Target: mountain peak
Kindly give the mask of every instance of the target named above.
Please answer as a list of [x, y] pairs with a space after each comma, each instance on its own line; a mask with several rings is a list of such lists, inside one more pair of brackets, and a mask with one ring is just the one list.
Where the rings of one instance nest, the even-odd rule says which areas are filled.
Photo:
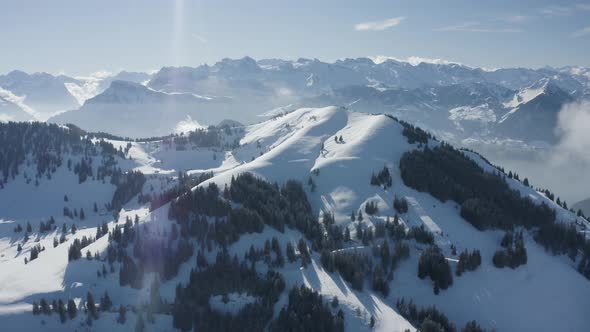
[[238, 59], [223, 58], [222, 60], [214, 65], [214, 67], [222, 71], [230, 70], [234, 71], [235, 70], [243, 72], [257, 72], [261, 70], [256, 61], [252, 57], [245, 56], [244, 58]]

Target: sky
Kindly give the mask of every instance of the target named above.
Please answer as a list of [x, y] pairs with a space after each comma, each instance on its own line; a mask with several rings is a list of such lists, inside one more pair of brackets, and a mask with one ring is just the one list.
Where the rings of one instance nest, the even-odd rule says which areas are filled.
[[251, 0], [247, 1], [135, 0], [68, 1], [62, 0], [2, 1], [0, 13], [0, 29], [3, 37], [0, 43], [0, 74], [16, 69], [32, 72], [43, 71], [56, 74], [83, 75], [99, 71], [149, 71], [172, 65], [198, 66], [205, 63], [212, 64], [225, 57], [236, 58], [240, 57], [297, 59], [301, 57], [332, 61], [344, 58], [382, 55], [403, 59], [410, 57], [443, 59], [485, 68], [563, 66], [569, 65], [590, 67], [590, 1], [499, 0], [489, 1], [459, 0], [397, 0], [375, 1], [324, 0], [272, 1]]

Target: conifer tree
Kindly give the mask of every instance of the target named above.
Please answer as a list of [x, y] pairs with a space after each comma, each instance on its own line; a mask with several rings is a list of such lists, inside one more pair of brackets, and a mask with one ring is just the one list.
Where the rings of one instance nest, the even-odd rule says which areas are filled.
[[118, 315], [117, 322], [120, 324], [125, 324], [126, 320], [126, 310], [124, 306], [122, 305], [120, 305], [119, 310], [119, 317]]
[[97, 310], [96, 305], [94, 301], [93, 295], [89, 292], [87, 292], [86, 303], [86, 307], [89, 313], [89, 317], [90, 316], [95, 319], [97, 318]]
[[60, 319], [61, 323], [63, 323], [65, 322], [67, 318], [66, 313], [66, 309], [64, 303], [61, 299], [59, 299], [58, 304], [58, 312]]
[[[108, 294], [109, 293], [105, 291], [104, 295], [101, 297], [100, 302], [100, 310], [104, 312], [108, 311], [110, 310], [112, 306], [112, 302]], [[106, 272], [106, 270], [103, 264], [103, 271]]]
[[135, 328], [135, 332], [143, 332], [145, 329], [145, 323], [144, 321], [142, 312], [140, 311], [137, 318]]
[[68, 316], [70, 319], [74, 319], [76, 317], [77, 313], [77, 308], [75, 302], [71, 299], [68, 300], [67, 308]]
[[40, 309], [39, 305], [35, 300], [33, 303], [33, 314], [36, 315], [40, 314]]
[[286, 248], [286, 252], [287, 258], [290, 263], [292, 263], [296, 261], [296, 256], [295, 252], [294, 247], [291, 242], [287, 242]]

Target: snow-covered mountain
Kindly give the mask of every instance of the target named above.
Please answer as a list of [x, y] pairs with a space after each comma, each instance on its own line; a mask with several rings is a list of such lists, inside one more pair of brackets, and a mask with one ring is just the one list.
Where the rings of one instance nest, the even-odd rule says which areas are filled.
[[[64, 85], [57, 90], [68, 93], [79, 104], [68, 109], [50, 106], [48, 113], [42, 113], [29, 103], [31, 96], [0, 87], [0, 96], [9, 102], [10, 108], [0, 112], [0, 119], [45, 120], [55, 113], [66, 113], [51, 116], [50, 122], [66, 123], [71, 122], [90, 131], [106, 131], [125, 136], [144, 137], [186, 131], [191, 128], [214, 125], [227, 118], [248, 124], [302, 107], [323, 107], [329, 105], [344, 105], [354, 111], [389, 114], [429, 130], [438, 137], [453, 144], [483, 152], [496, 163], [507, 164], [520, 171], [534, 168], [532, 177], [542, 186], [557, 188], [571, 201], [587, 197], [581, 193], [588, 183], [579, 182], [576, 188], [559, 185], [567, 179], [548, 181], [543, 168], [564, 136], [564, 131], [558, 129], [558, 114], [564, 104], [590, 98], [590, 75], [587, 68], [574, 67], [529, 69], [521, 68], [481, 69], [451, 62], [414, 59], [403, 61], [385, 57], [345, 59], [330, 63], [314, 59], [267, 59], [257, 60], [247, 57], [240, 59], [224, 59], [214, 64], [195, 67], [165, 67], [152, 74], [122, 72], [116, 75], [100, 71], [86, 77], [69, 78], [62, 76], [54, 76], [49, 87]], [[127, 89], [120, 85], [107, 89], [116, 80], [136, 83], [146, 88]], [[37, 95], [53, 96], [53, 90], [38, 82]], [[16, 75], [28, 80], [39, 80], [49, 74]], [[564, 169], [562, 174], [574, 174], [576, 170]], [[84, 102], [94, 97], [98, 98], [89, 103]], [[12, 103], [23, 111], [18, 113]], [[175, 98], [185, 99], [176, 103]]]
[[238, 97], [244, 94], [248, 96], [276, 96], [283, 97], [286, 93], [298, 96], [314, 95], [324, 90], [352, 85], [367, 84], [367, 80], [361, 74], [349, 68], [335, 64], [326, 63], [318, 60], [300, 59], [296, 61], [272, 60], [264, 60], [256, 61], [248, 56], [241, 59], [224, 59], [212, 66], [203, 65], [196, 68], [184, 67], [177, 68], [169, 67], [162, 68], [150, 81], [148, 85], [155, 89], [170, 92], [189, 92], [207, 95], [224, 95]]
[[[65, 111], [77, 109], [88, 99], [93, 97], [105, 91], [113, 80], [121, 80], [139, 83], [146, 83], [152, 75], [139, 72], [129, 72], [123, 71], [115, 75], [105, 72], [98, 72], [89, 76], [77, 77], [71, 77], [64, 75], [54, 75], [46, 73], [36, 73], [30, 74], [16, 70], [4, 75], [0, 75], [0, 97], [6, 99], [32, 117], [18, 118], [22, 121], [27, 120], [44, 121], [50, 117]], [[9, 117], [6, 111], [0, 111], [1, 120], [12, 118], [14, 114]]]
[[96, 96], [87, 100], [80, 109], [62, 113], [51, 118], [47, 121], [54, 123], [73, 123], [84, 128], [88, 128], [93, 131], [102, 131], [126, 137], [148, 137], [168, 135], [183, 121], [196, 121], [203, 125], [216, 124], [225, 119], [232, 119], [239, 121], [250, 118], [249, 115], [256, 109], [267, 102], [248, 102], [222, 96], [211, 97], [190, 93], [168, 92], [158, 91], [138, 83], [126, 81], [113, 81], [108, 89]]
[[[282, 331], [285, 326], [330, 326], [337, 330], [413, 331], [434, 326], [447, 331], [460, 330], [473, 320], [487, 331], [584, 331], [590, 323], [586, 310], [590, 304], [590, 269], [580, 236], [590, 224], [550, 199], [551, 194], [534, 191], [522, 174], [509, 176], [473, 152], [457, 150], [432, 138], [429, 134], [390, 117], [353, 112], [343, 107], [301, 108], [252, 125], [228, 125], [142, 142], [100, 138], [73, 127], [49, 130], [61, 139], [41, 139], [61, 154], [59, 158], [36, 158], [41, 150], [29, 147], [31, 154], [23, 153], [15, 145], [0, 147], [0, 152], [20, 157], [0, 166], [7, 170], [0, 184], [0, 323], [14, 331], [88, 329], [126, 331], [143, 321], [146, 331], [171, 331], [173, 326], [191, 329], [195, 326], [255, 330], [254, 325]], [[128, 95], [142, 96], [141, 100], [193, 100], [193, 94], [164, 94], [136, 84], [114, 82], [107, 91], [84, 105], [138, 102]], [[73, 300], [76, 316], [56, 313], [43, 314], [53, 300]], [[0, 137], [17, 132], [32, 144], [39, 144], [32, 128], [0, 126]], [[134, 186], [136, 176], [118, 179], [132, 169], [143, 173], [146, 181]], [[480, 264], [466, 263], [464, 251], [479, 252]], [[573, 243], [549, 235], [573, 229]], [[408, 301], [421, 308], [434, 305], [440, 311], [417, 314]], [[301, 294], [302, 285], [322, 295], [317, 300]], [[447, 265], [452, 282], [443, 282]], [[33, 303], [38, 304], [40, 315], [32, 315]], [[114, 201], [123, 203], [121, 210], [113, 209]], [[94, 296], [95, 305], [89, 305], [88, 292]], [[34, 124], [44, 134], [43, 124]], [[108, 291], [109, 301], [100, 300]], [[121, 315], [120, 306], [129, 309]]]
[[[334, 90], [332, 92], [306, 101], [307, 105], [330, 103], [349, 105], [352, 109], [364, 112], [392, 114], [407, 121], [418, 124], [448, 139], [459, 142], [467, 138], [508, 138], [528, 142], [537, 140], [552, 143], [556, 140], [555, 131], [558, 113], [563, 105], [574, 100], [571, 96], [550, 81], [543, 79], [517, 92], [493, 83], [465, 83], [416, 89], [396, 88], [381, 88], [358, 86]], [[535, 123], [535, 128], [530, 128], [531, 123]]]
[[29, 74], [16, 70], [4, 75], [0, 75], [0, 88], [7, 91], [16, 96], [22, 98], [22, 103], [34, 111], [37, 119], [44, 120], [57, 112], [72, 109], [79, 107], [77, 100], [71, 95], [64, 84], [73, 82], [75, 80], [65, 76], [55, 76], [45, 73], [39, 73]]
[[[164, 67], [154, 74], [123, 72], [116, 75], [101, 73], [76, 78], [16, 72], [0, 77], [0, 87], [20, 98], [23, 104], [39, 114], [36, 118], [44, 120], [53, 113], [67, 111], [86, 110], [90, 104], [103, 104], [102, 109], [116, 122], [126, 122], [138, 134], [143, 134], [139, 127], [143, 122], [138, 116], [143, 112], [127, 110], [131, 108], [144, 108], [146, 103], [160, 104], [160, 101], [144, 100], [149, 94], [115, 85], [112, 89], [108, 89], [112, 82], [125, 81], [144, 85], [154, 93], [194, 95], [192, 109], [202, 109], [202, 98], [210, 98], [216, 106], [200, 112], [198, 118], [187, 106], [191, 103], [183, 101], [172, 107], [159, 107], [161, 119], [168, 113], [176, 113], [170, 119], [190, 117], [203, 124], [213, 124], [222, 119], [215, 115], [221, 113], [224, 118], [233, 118], [246, 123], [257, 122], [260, 114], [272, 114], [272, 110], [285, 107], [302, 106], [320, 107], [332, 104], [351, 105], [353, 110], [388, 113], [430, 129], [438, 135], [459, 143], [467, 139], [492, 141], [499, 139], [521, 140], [527, 143], [538, 141], [555, 142], [556, 114], [564, 103], [590, 96], [590, 81], [587, 69], [574, 67], [529, 69], [523, 68], [481, 69], [451, 62], [403, 61], [384, 57], [372, 59], [368, 58], [345, 59], [330, 63], [314, 59], [283, 60], [279, 59], [255, 60], [249, 57], [239, 59], [224, 59], [214, 64], [195, 67]], [[109, 126], [96, 118], [87, 121], [71, 112], [64, 118], [58, 116], [51, 121], [66, 119], [90, 130], [105, 130]], [[112, 100], [114, 89], [119, 98], [127, 99], [122, 106]], [[85, 101], [103, 93], [106, 95], [86, 104]], [[162, 128], [162, 133], [171, 131], [176, 125], [171, 123], [170, 127]]]
[[74, 82], [65, 83], [65, 85], [68, 90], [78, 101], [81, 106], [86, 100], [87, 100], [105, 91], [113, 81], [121, 80], [122, 81], [127, 81], [135, 83], [147, 83], [151, 76], [151, 74], [140, 72], [132, 72], [122, 71], [114, 75], [108, 72], [98, 72], [88, 76], [82, 76], [76, 77]]
[[[525, 142], [542, 141], [553, 143], [555, 139], [556, 114], [564, 103], [587, 97], [590, 83], [582, 68], [542, 69], [515, 68], [487, 70], [452, 63], [406, 62], [388, 58], [376, 60], [367, 58], [346, 59], [328, 63], [317, 60], [301, 59], [294, 61], [276, 59], [256, 60], [246, 57], [241, 59], [224, 59], [212, 66], [204, 65], [197, 67], [164, 67], [145, 83], [152, 90], [170, 93], [184, 93], [216, 99], [226, 96], [225, 102], [243, 104], [237, 115], [240, 121], [248, 123], [255, 122], [260, 114], [271, 114], [270, 110], [292, 105], [319, 107], [332, 104], [353, 105], [351, 109], [366, 112], [384, 112], [423, 126], [444, 137], [459, 143], [467, 139], [486, 140], [504, 139], [521, 140]], [[213, 124], [207, 116], [195, 119], [206, 124]], [[523, 123], [536, 123], [523, 132]], [[117, 109], [119, 105], [111, 103], [110, 108]], [[227, 109], [233, 106], [223, 105], [218, 109]], [[137, 104], [144, 104], [143, 100], [137, 99]]]
[[555, 129], [557, 125], [558, 114], [564, 104], [574, 101], [572, 96], [567, 93], [551, 80], [543, 79], [526, 88], [521, 90], [514, 96], [512, 101], [506, 104], [511, 109], [498, 120], [498, 133], [509, 137], [526, 141], [533, 141], [538, 140], [552, 143], [558, 139], [555, 136]]

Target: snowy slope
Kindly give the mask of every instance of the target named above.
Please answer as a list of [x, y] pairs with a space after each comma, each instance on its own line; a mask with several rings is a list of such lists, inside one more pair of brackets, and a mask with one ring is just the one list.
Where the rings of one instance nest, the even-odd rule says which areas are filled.
[[[316, 193], [307, 193], [315, 209], [333, 212], [339, 224], [348, 225], [350, 211], [359, 209], [369, 198], [379, 203], [379, 216], [367, 218], [368, 223], [394, 213], [391, 204], [394, 195], [414, 197], [444, 234], [445, 253], [450, 256], [450, 243], [459, 249], [481, 249], [483, 258], [482, 266], [478, 271], [455, 279], [456, 284], [440, 296], [433, 295], [430, 283], [416, 279], [417, 252], [412, 252], [411, 259], [403, 264], [396, 274], [391, 288], [395, 296], [411, 297], [421, 305], [435, 304], [460, 326], [474, 318], [483, 326], [501, 331], [519, 330], [523, 331], [562, 330], [564, 321], [568, 322], [566, 330], [583, 330], [589, 323], [584, 314], [590, 294], [590, 283], [575, 271], [575, 266], [563, 258], [550, 256], [528, 236], [526, 242], [530, 259], [526, 266], [515, 271], [500, 270], [492, 266], [491, 259], [501, 237], [500, 232], [490, 231], [480, 232], [461, 218], [454, 202], [448, 202], [443, 204], [429, 195], [404, 186], [396, 166], [402, 153], [412, 148], [401, 134], [401, 126], [385, 116], [370, 116], [350, 113], [340, 108], [330, 107], [322, 109], [301, 109], [276, 120], [253, 127], [241, 143], [257, 141], [268, 142], [270, 150], [254, 160], [210, 179], [222, 186], [233, 176], [245, 171], [252, 172], [270, 181], [280, 181], [286, 178], [294, 178], [304, 182], [313, 169], [320, 169], [320, 175], [314, 179], [317, 185]], [[370, 174], [387, 165], [395, 175], [393, 188], [385, 191], [369, 185]], [[523, 194], [549, 203], [550, 200], [515, 181], [513, 186], [522, 190]], [[552, 201], [552, 206], [559, 210], [558, 219], [567, 222], [577, 220], [574, 214], [556, 207]], [[343, 136], [344, 143], [334, 143], [334, 135]], [[552, 312], [547, 316], [539, 316], [538, 312]], [[319, 153], [322, 141], [326, 151]], [[555, 320], [553, 315], [559, 316], [561, 320]]]
[[[529, 258], [527, 264], [514, 270], [495, 268], [490, 260], [502, 237], [501, 231], [479, 231], [461, 217], [456, 202], [442, 203], [426, 193], [418, 192], [404, 185], [399, 174], [399, 158], [407, 151], [418, 148], [418, 144], [409, 144], [402, 134], [403, 126], [387, 116], [356, 113], [340, 107], [300, 109], [245, 128], [239, 147], [229, 151], [200, 148], [179, 151], [161, 142], [133, 142], [124, 167], [143, 171], [149, 179], [143, 190], [166, 188], [169, 184], [166, 179], [181, 171], [192, 173], [214, 171], [214, 177], [199, 186], [215, 182], [221, 188], [239, 173], [250, 172], [268, 181], [282, 183], [291, 178], [306, 183], [311, 176], [316, 186], [314, 192], [306, 185], [307, 196], [319, 221], [324, 213], [334, 213], [336, 223], [351, 230], [352, 239], [356, 231], [350, 220], [350, 212], [360, 210], [369, 201], [378, 203], [379, 212], [373, 216], [366, 216], [361, 225], [367, 229], [395, 214], [392, 204], [394, 197], [407, 197], [411, 210], [402, 216], [402, 222], [409, 226], [424, 224], [435, 233], [435, 239], [452, 266], [458, 257], [452, 255], [450, 246], [454, 245], [458, 251], [480, 249], [483, 263], [477, 270], [455, 278], [453, 286], [437, 295], [433, 294], [431, 281], [418, 279], [416, 275], [418, 256], [425, 246], [412, 241], [410, 257], [398, 267], [390, 284], [392, 293], [386, 298], [367, 287], [361, 292], [354, 290], [336, 273], [328, 273], [321, 265], [317, 251], [312, 254], [312, 264], [303, 270], [298, 263], [289, 263], [277, 270], [284, 275], [288, 287], [304, 284], [320, 292], [328, 300], [337, 295], [344, 313], [347, 331], [369, 330], [369, 317], [376, 317], [376, 331], [402, 331], [415, 328], [396, 311], [395, 301], [402, 296], [422, 306], [434, 304], [461, 328], [467, 322], [474, 319], [483, 327], [500, 331], [584, 331], [590, 323], [587, 312], [590, 301], [590, 282], [577, 272], [573, 263], [565, 257], [548, 255], [527, 233], [525, 240]], [[0, 202], [12, 201], [0, 210], [0, 322], [16, 330], [39, 329], [42, 320], [50, 321], [46, 327], [51, 330], [63, 327], [55, 316], [31, 316], [31, 302], [43, 297], [84, 297], [89, 289], [97, 296], [107, 289], [115, 304], [140, 304], [149, 294], [149, 281], [141, 291], [119, 286], [117, 274], [109, 274], [107, 278], [96, 278], [101, 262], [83, 259], [67, 264], [67, 248], [74, 238], [94, 234], [96, 225], [103, 222], [124, 223], [125, 217], [139, 215], [140, 222], [159, 230], [169, 229], [168, 204], [152, 212], [132, 199], [117, 221], [103, 210], [95, 214], [89, 206], [95, 201], [103, 202], [112, 192], [108, 184], [94, 183], [79, 185], [58, 172], [52, 181], [42, 182], [38, 189], [15, 180], [0, 190]], [[57, 248], [52, 248], [53, 232], [40, 236], [40, 243], [47, 248], [35, 260], [24, 266], [23, 259], [33, 243], [31, 239], [18, 255], [15, 244], [23, 237], [12, 232], [15, 223], [33, 223], [56, 213], [58, 227], [67, 220], [60, 215], [65, 191], [73, 203], [89, 212], [85, 222], [76, 222], [80, 230]], [[229, 247], [230, 255], [241, 257], [251, 245], [261, 249], [265, 240], [276, 236], [282, 245], [288, 242], [296, 243], [302, 236], [298, 231], [288, 229], [283, 234], [266, 225], [262, 233], [246, 234]], [[551, 202], [542, 195], [516, 181], [510, 180], [510, 185], [535, 201], [550, 203], [558, 212], [558, 220], [565, 222], [586, 222]], [[185, 283], [196, 261], [193, 257], [183, 265], [175, 278], [162, 283], [161, 295], [172, 302], [177, 282]], [[393, 176], [393, 186], [386, 189], [369, 185], [371, 175], [386, 166]], [[244, 295], [232, 293], [227, 306], [214, 297], [214, 306], [229, 312], [252, 300]], [[95, 324], [96, 330], [121, 329], [114, 321], [116, 314], [103, 315]], [[171, 330], [170, 316], [156, 318], [156, 325], [147, 325], [150, 331]], [[106, 250], [107, 240], [104, 236], [87, 248], [92, 252]], [[354, 241], [344, 249], [370, 253], [372, 249]], [[495, 170], [477, 155], [467, 154], [487, 171]], [[275, 306], [275, 317], [288, 300], [285, 292]], [[25, 210], [21, 204], [28, 199], [40, 208]], [[82, 318], [65, 323], [72, 329], [81, 324]], [[135, 315], [128, 313], [128, 328], [133, 326]], [[116, 146], [126, 146], [127, 142], [110, 141]], [[213, 260], [216, 252], [210, 252], [206, 257]], [[258, 263], [257, 270], [264, 271], [265, 265]], [[439, 143], [430, 140], [431, 147]], [[342, 141], [333, 139], [342, 136]]]

